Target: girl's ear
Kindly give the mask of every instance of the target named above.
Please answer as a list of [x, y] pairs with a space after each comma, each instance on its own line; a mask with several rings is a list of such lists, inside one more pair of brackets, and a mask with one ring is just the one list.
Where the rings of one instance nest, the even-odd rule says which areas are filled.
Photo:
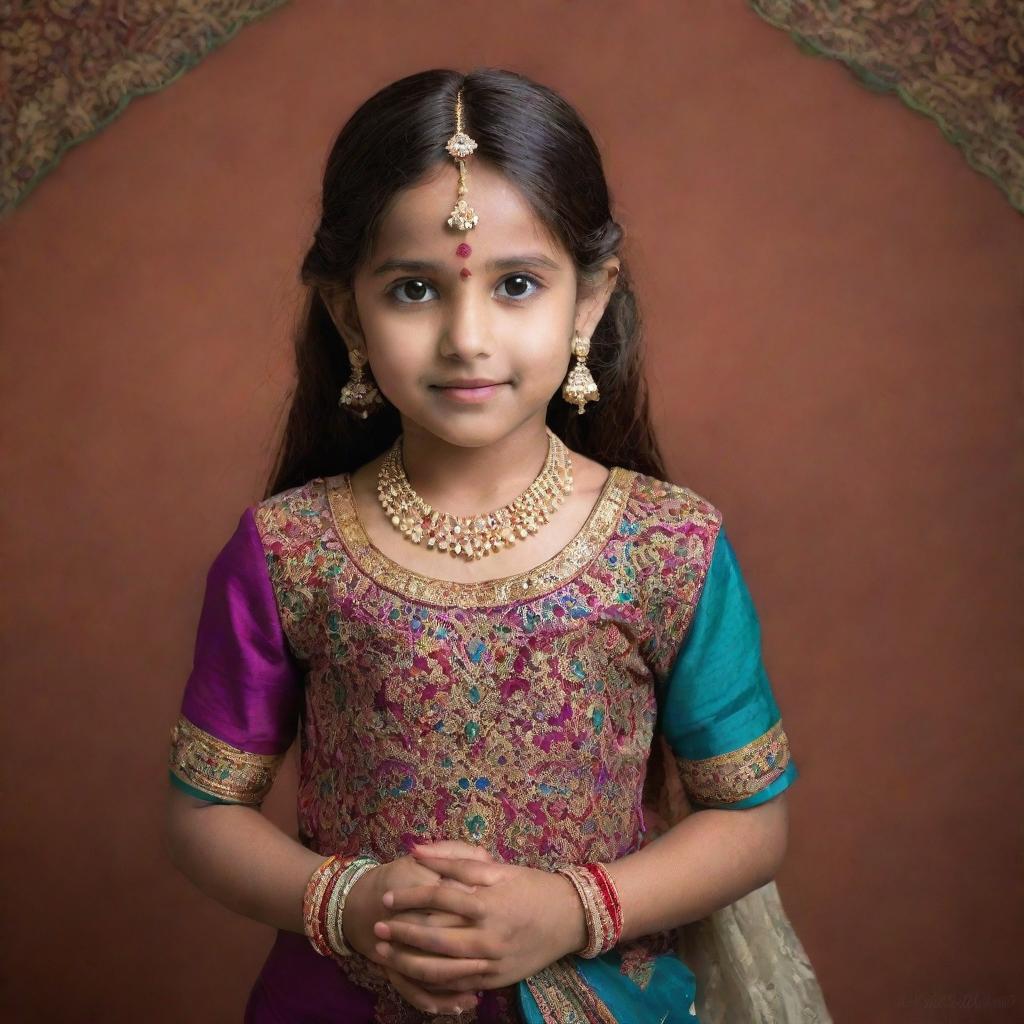
[[338, 288], [320, 288], [320, 296], [339, 334], [348, 347], [361, 347], [365, 352], [365, 341], [358, 315], [354, 294], [351, 290]]
[[616, 285], [620, 264], [618, 257], [612, 257], [601, 265], [596, 274], [585, 281], [581, 280], [577, 296], [576, 308], [575, 329], [587, 338], [591, 337], [602, 317]]

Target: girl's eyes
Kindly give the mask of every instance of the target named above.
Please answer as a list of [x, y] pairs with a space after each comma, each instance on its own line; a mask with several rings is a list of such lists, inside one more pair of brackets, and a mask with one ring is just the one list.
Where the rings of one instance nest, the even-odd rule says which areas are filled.
[[[388, 293], [396, 303], [408, 305], [423, 304], [426, 293], [435, 289], [422, 279], [406, 279], [395, 284], [389, 289]], [[517, 301], [530, 297], [544, 287], [536, 278], [527, 274], [513, 274], [499, 282], [499, 290], [502, 286], [510, 285], [510, 289], [506, 292], [505, 297]], [[534, 290], [528, 290], [532, 284]]]

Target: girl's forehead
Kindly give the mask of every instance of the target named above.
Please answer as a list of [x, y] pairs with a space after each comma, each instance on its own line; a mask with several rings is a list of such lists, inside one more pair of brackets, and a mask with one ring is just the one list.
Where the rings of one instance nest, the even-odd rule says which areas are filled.
[[481, 218], [474, 230], [463, 232], [449, 228], [447, 221], [457, 197], [458, 173], [455, 165], [445, 166], [425, 180], [402, 190], [395, 197], [380, 224], [374, 242], [373, 259], [409, 257], [457, 260], [457, 248], [462, 244], [470, 245], [473, 258], [512, 251], [541, 251], [560, 261], [564, 254], [519, 189], [497, 171], [469, 160], [467, 164], [468, 202]]

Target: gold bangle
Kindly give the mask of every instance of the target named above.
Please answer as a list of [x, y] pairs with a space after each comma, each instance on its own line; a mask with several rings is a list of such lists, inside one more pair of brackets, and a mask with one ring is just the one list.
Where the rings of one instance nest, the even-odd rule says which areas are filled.
[[369, 856], [363, 856], [353, 859], [344, 869], [337, 883], [328, 909], [327, 924], [327, 940], [336, 955], [347, 957], [354, 953], [345, 940], [343, 932], [343, 916], [347, 897], [358, 880], [367, 872], [380, 865], [379, 861]]

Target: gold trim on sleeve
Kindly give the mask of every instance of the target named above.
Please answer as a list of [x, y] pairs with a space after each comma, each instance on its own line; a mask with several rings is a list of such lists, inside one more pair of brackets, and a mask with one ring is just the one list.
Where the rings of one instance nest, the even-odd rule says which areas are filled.
[[176, 777], [192, 787], [217, 798], [243, 804], [258, 805], [268, 794], [285, 754], [265, 755], [248, 752], [228, 744], [197, 726], [183, 715], [179, 715], [171, 733], [171, 745], [169, 767]]
[[782, 775], [790, 760], [789, 742], [780, 720], [766, 732], [748, 744], [734, 751], [703, 759], [691, 760], [678, 757], [680, 772], [688, 793], [694, 801], [708, 805], [734, 804], [761, 791]]

